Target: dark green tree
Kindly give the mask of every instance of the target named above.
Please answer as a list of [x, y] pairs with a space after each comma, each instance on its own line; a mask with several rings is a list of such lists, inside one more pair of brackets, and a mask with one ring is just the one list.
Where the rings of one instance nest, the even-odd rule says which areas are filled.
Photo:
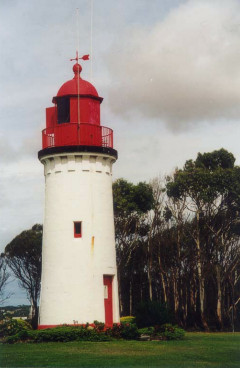
[[0, 305], [7, 299], [10, 297], [9, 293], [6, 295], [4, 292], [5, 287], [10, 276], [9, 272], [7, 270], [7, 265], [5, 259], [4, 254], [1, 254], [0, 257]]
[[42, 225], [36, 224], [29, 230], [24, 231], [14, 238], [5, 248], [5, 256], [8, 265], [19, 282], [20, 287], [26, 290], [28, 297], [32, 307], [32, 322], [34, 327], [37, 327], [38, 313], [38, 301], [40, 292], [41, 276], [42, 243]]
[[[116, 244], [118, 272], [119, 285], [120, 305], [121, 312], [128, 310], [128, 313], [132, 314], [133, 308], [133, 296], [134, 292], [133, 288], [136, 284], [135, 279], [142, 277], [141, 266], [144, 267], [144, 253], [142, 247], [142, 242], [148, 231], [148, 226], [146, 222], [146, 214], [152, 209], [154, 201], [152, 187], [148, 184], [141, 182], [135, 185], [123, 179], [119, 179], [113, 183], [113, 195], [115, 222]], [[123, 308], [124, 302], [122, 301], [127, 300], [128, 308]]]
[[124, 214], [128, 216], [132, 214], [141, 214], [145, 213], [151, 209], [153, 205], [153, 194], [152, 189], [150, 185], [144, 182], [140, 182], [135, 185], [131, 183], [126, 180], [121, 178], [117, 180], [113, 183], [113, 192], [114, 208], [114, 212], [115, 216], [123, 215]]
[[229, 246], [233, 247], [234, 233], [230, 230], [234, 224], [237, 225], [237, 215], [239, 211], [240, 187], [240, 168], [234, 165], [235, 159], [233, 155], [224, 149], [220, 150], [202, 154], [199, 153], [196, 160], [188, 160], [182, 170], [177, 170], [167, 184], [167, 193], [169, 197], [181, 202], [186, 200], [186, 208], [190, 214], [190, 218], [193, 225], [192, 231], [190, 235], [195, 243], [196, 251], [196, 262], [199, 290], [200, 313], [202, 322], [205, 328], [207, 328], [206, 317], [205, 319], [206, 292], [205, 287], [207, 274], [213, 265], [214, 266], [218, 287], [218, 302], [217, 313], [221, 323], [221, 282], [223, 275], [223, 269], [226, 268], [223, 264], [223, 255], [226, 254]]

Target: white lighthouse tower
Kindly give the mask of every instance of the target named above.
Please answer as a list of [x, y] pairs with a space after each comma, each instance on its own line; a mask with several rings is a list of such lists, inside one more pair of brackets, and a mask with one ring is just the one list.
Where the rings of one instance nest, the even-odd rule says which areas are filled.
[[54, 106], [46, 109], [46, 128], [42, 133], [42, 149], [38, 154], [39, 159], [44, 166], [45, 184], [45, 204], [43, 240], [42, 275], [39, 320], [39, 328], [51, 327], [63, 324], [80, 324], [91, 323], [95, 320], [103, 322], [108, 326], [119, 321], [119, 309], [115, 245], [112, 190], [112, 164], [117, 160], [117, 151], [113, 149], [113, 132], [110, 128], [104, 127], [100, 124], [100, 105], [103, 99], [98, 94], [94, 86], [81, 78], [80, 74], [82, 69], [76, 56], [77, 61], [73, 68], [74, 78], [63, 84], [53, 99]]

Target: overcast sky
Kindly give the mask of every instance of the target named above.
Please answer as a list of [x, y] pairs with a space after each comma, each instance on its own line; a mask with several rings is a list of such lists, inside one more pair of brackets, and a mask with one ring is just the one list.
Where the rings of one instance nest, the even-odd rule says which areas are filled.
[[[182, 0], [93, 0], [93, 83], [104, 100], [101, 106], [102, 124], [114, 129], [115, 146], [120, 156], [114, 167], [114, 178], [123, 177], [130, 181], [148, 181], [156, 176], [171, 173], [176, 166], [181, 167], [187, 159], [195, 158], [198, 152], [207, 152], [224, 147], [235, 155], [237, 164], [240, 164], [240, 123], [240, 0], [192, 0], [188, 1]], [[80, 54], [90, 53], [90, 0], [0, 0], [0, 103], [1, 115], [0, 138], [0, 209], [1, 213], [0, 232], [0, 250], [18, 234], [36, 223], [43, 223], [44, 178], [42, 166], [37, 159], [37, 153], [41, 148], [41, 131], [45, 125], [45, 108], [51, 106], [51, 101], [62, 84], [73, 77], [71, 58], [75, 56], [77, 42], [76, 21], [76, 8], [79, 8]], [[12, 282], [11, 287], [15, 293], [8, 303], [17, 304], [26, 302], [24, 294]], [[82, 62], [84, 79], [90, 80], [90, 62]]]

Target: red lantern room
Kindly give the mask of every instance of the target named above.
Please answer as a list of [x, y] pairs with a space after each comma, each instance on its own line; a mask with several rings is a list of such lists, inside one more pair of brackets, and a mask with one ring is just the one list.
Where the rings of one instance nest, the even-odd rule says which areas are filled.
[[[113, 149], [113, 133], [112, 129], [100, 125], [100, 105], [103, 100], [98, 94], [96, 89], [92, 84], [81, 78], [81, 74], [82, 68], [80, 64], [76, 63], [73, 67], [74, 77], [62, 85], [57, 94], [53, 99], [54, 106], [46, 109], [46, 128], [42, 133], [42, 151], [39, 152], [40, 156], [48, 149], [59, 147], [58, 152], [61, 147], [69, 147], [78, 146], [78, 151], [80, 148], [85, 151], [91, 150], [96, 151], [97, 147]], [[116, 151], [112, 149], [112, 153], [116, 156]]]

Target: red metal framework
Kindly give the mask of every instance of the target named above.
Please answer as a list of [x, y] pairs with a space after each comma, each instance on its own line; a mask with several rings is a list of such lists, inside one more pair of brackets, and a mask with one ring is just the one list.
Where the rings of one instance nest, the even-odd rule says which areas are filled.
[[112, 129], [103, 126], [87, 123], [65, 123], [56, 126], [52, 128], [47, 128], [42, 131], [42, 149], [53, 147], [76, 145], [96, 146], [113, 148], [113, 133]]

